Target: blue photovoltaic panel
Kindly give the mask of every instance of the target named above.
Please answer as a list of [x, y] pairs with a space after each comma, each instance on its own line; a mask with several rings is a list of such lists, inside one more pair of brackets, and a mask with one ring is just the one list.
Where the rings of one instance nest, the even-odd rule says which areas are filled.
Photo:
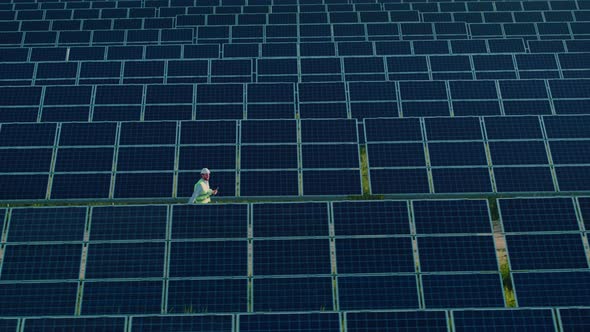
[[447, 94], [446, 90], [445, 83], [441, 81], [424, 81], [420, 82], [400, 82], [400, 92], [402, 100], [447, 100]]
[[356, 120], [343, 119], [341, 120], [301, 120], [301, 138], [303, 143], [344, 142], [349, 142], [354, 143], [358, 142], [357, 125]]
[[573, 308], [567, 309], [559, 309], [559, 313], [562, 329], [564, 332], [575, 331], [584, 331], [590, 329], [590, 309], [578, 308]]
[[498, 274], [450, 274], [448, 275], [422, 275], [422, 281], [425, 304], [425, 308], [465, 308], [488, 307], [504, 307], [504, 301], [502, 285]]
[[580, 234], [554, 234], [548, 235], [540, 234], [518, 235], [513, 235], [507, 234], [506, 239], [510, 262], [512, 270], [528, 270], [588, 268], [588, 263]]
[[302, 279], [294, 278], [282, 278], [260, 279], [254, 279], [253, 283], [254, 295], [254, 311], [258, 312], [273, 311], [329, 311], [333, 310], [333, 304], [332, 291], [333, 285], [331, 277], [311, 277]]
[[[160, 331], [165, 332], [188, 331], [207, 331], [232, 332], [232, 317], [228, 315], [215, 315], [201, 316], [189, 315], [180, 316], [168, 315], [166, 316], [140, 316], [132, 318], [131, 327], [131, 331]], [[182, 312], [177, 313], [182, 314]]]
[[0, 315], [5, 316], [31, 316], [54, 315], [74, 315], [78, 288], [78, 282], [61, 282], [59, 283], [30, 283], [0, 284], [0, 292], [2, 295], [0, 298]]
[[590, 164], [590, 141], [550, 141], [549, 143], [551, 151], [552, 159], [555, 164]]
[[418, 237], [418, 248], [420, 259], [420, 267], [422, 272], [478, 271], [498, 271], [498, 266], [496, 258], [493, 236], [464, 236], [442, 237]]
[[543, 138], [539, 118], [535, 116], [511, 117], [486, 117], [484, 120], [487, 136], [489, 140], [498, 139], [537, 139]]
[[110, 189], [111, 179], [111, 173], [101, 174], [94, 174], [88, 173], [86, 174], [54, 174], [51, 193], [51, 199], [72, 199], [88, 198], [93, 199], [104, 198], [108, 198]]
[[8, 242], [58, 241], [82, 241], [84, 237], [84, 233], [86, 222], [86, 208], [75, 207], [59, 208], [37, 208], [12, 209], [10, 219], [10, 227], [7, 239]]
[[410, 237], [397, 238], [367, 238], [337, 239], [336, 244], [338, 273], [342, 274], [355, 273], [383, 273], [414, 272], [414, 263], [412, 245]]
[[128, 240], [151, 239], [165, 239], [167, 220], [167, 210], [166, 206], [107, 206], [105, 207], [96, 207], [92, 208], [90, 238], [92, 240]]
[[43, 124], [3, 124], [0, 130], [0, 146], [53, 146], [56, 132], [56, 124], [52, 123], [47, 123]]
[[315, 102], [338, 101], [345, 101], [346, 99], [345, 88], [344, 83], [300, 83], [298, 89], [300, 102]]
[[241, 169], [293, 169], [297, 168], [297, 145], [241, 145], [240, 164]]
[[349, 332], [359, 332], [373, 330], [388, 332], [445, 332], [449, 331], [445, 311], [400, 311], [398, 312], [351, 312], [346, 314], [347, 328]]
[[28, 199], [44, 199], [46, 195], [49, 174], [41, 174], [39, 175], [0, 175], [0, 198], [9, 200]]
[[159, 170], [174, 170], [175, 154], [175, 147], [121, 147], [118, 149], [117, 166], [117, 171], [133, 171], [150, 170], [154, 171]]
[[305, 236], [329, 236], [328, 221], [328, 206], [324, 203], [272, 203], [270, 204], [253, 204], [253, 233], [256, 238], [266, 237]]
[[590, 123], [590, 116], [545, 116], [543, 120], [548, 138], [590, 138], [590, 134], [588, 130]]
[[395, 86], [394, 82], [355, 82], [349, 84], [349, 88], [350, 98], [351, 101], [364, 101], [387, 100], [396, 100], [396, 93]]
[[494, 167], [494, 174], [498, 192], [525, 192], [548, 191], [553, 191], [555, 190], [550, 169], [547, 167]]
[[431, 164], [433, 166], [464, 166], [487, 165], [487, 161], [485, 151], [485, 146], [479, 142], [462, 142], [460, 143], [429, 143], [428, 147]]
[[12, 149], [0, 149], [0, 159], [3, 161], [0, 165], [0, 173], [25, 172], [49, 172], [53, 153], [53, 149], [49, 148], [45, 149], [41, 148], [28, 149], [18, 148]]
[[301, 240], [258, 240], [254, 241], [254, 274], [259, 276], [262, 275], [281, 275], [304, 274], [330, 274], [331, 270], [330, 259], [330, 244], [328, 239], [303, 239]]
[[176, 122], [129, 122], [127, 123], [122, 123], [121, 126], [120, 138], [119, 145], [153, 145], [176, 144]]
[[249, 84], [247, 90], [249, 103], [265, 102], [269, 103], [280, 102], [294, 102], [294, 86], [291, 84]]
[[580, 209], [581, 214], [585, 227], [586, 231], [590, 231], [590, 198], [586, 197], [581, 197], [579, 198], [578, 198]]
[[121, 332], [125, 331], [125, 317], [91, 317], [83, 318], [77, 317], [79, 318], [37, 318], [27, 319], [24, 324], [24, 332], [45, 331], [49, 332], [68, 331], [84, 331], [107, 332], [111, 331], [116, 332]]
[[417, 234], [423, 234], [458, 233], [491, 233], [492, 231], [488, 206], [486, 200], [424, 200], [422, 201], [412, 201], [413, 207], [414, 218]]
[[102, 282], [87, 282], [83, 284], [82, 315], [122, 314], [157, 314], [161, 312], [162, 292], [162, 281], [124, 281]]
[[67, 87], [47, 87], [45, 92], [44, 105], [83, 105], [90, 104], [92, 93], [92, 86], [69, 86]]
[[240, 174], [240, 196], [294, 196], [298, 195], [298, 183], [299, 179], [297, 171], [242, 171]]
[[174, 242], [171, 244], [169, 270], [170, 277], [181, 277], [232, 276], [247, 276], [247, 241], [225, 241], [187, 242]]
[[241, 123], [242, 127], [241, 135], [241, 143], [297, 143], [297, 136], [296, 121], [290, 120], [274, 120], [270, 121], [256, 120], [246, 120]]
[[476, 168], [433, 168], [432, 171], [434, 190], [437, 193], [460, 193], [481, 192], [483, 193], [492, 191], [488, 168], [482, 167], [478, 167]]
[[450, 89], [451, 95], [453, 99], [465, 99], [469, 100], [474, 99], [497, 99], [498, 97], [495, 85], [493, 81], [450, 81]]
[[529, 309], [519, 310], [512, 309], [508, 310], [482, 310], [460, 311], [453, 311], [453, 320], [456, 331], [480, 331], [484, 332], [519, 331], [527, 330], [552, 332], [556, 331], [551, 310], [545, 309]]
[[82, 253], [82, 244], [57, 244], [55, 245], [8, 245], [5, 249], [1, 273], [1, 280], [41, 280], [64, 279], [78, 279], [80, 271], [80, 264]]
[[394, 144], [369, 144], [367, 145], [370, 167], [397, 167], [426, 166], [424, 147], [422, 143], [398, 143]]
[[523, 81], [508, 80], [504, 81], [500, 81], [499, 84], [501, 94], [503, 99], [542, 99], [547, 98], [547, 90], [544, 81], [540, 80], [529, 80]]
[[88, 255], [86, 265], [86, 278], [91, 279], [114, 278], [134, 278], [163, 277], [165, 246], [164, 242], [151, 242], [147, 243], [90, 243], [88, 247]]
[[360, 174], [359, 170], [321, 170], [317, 171], [309, 170], [303, 170], [303, 191], [304, 195], [360, 195], [362, 192]]
[[428, 140], [482, 140], [482, 134], [479, 119], [472, 117], [465, 117], [463, 118], [429, 118], [425, 119], [426, 133]]
[[172, 208], [172, 224], [171, 235], [172, 239], [211, 238], [247, 238], [247, 205], [243, 204], [224, 204], [222, 205], [174, 205]]
[[87, 145], [91, 146], [98, 145], [114, 145], [116, 136], [116, 123], [63, 123], [61, 128], [59, 142], [59, 146], [74, 146]]
[[302, 162], [303, 168], [359, 168], [359, 154], [358, 145], [354, 144], [340, 144], [336, 145], [332, 144], [320, 145], [312, 144], [314, 145], [302, 145]]
[[345, 310], [389, 309], [393, 308], [416, 309], [419, 307], [416, 279], [415, 275], [409, 275], [405, 276], [362, 276], [338, 277], [338, 290], [340, 309]]
[[197, 86], [197, 103], [243, 103], [243, 85], [239, 84], [210, 84], [206, 85], [202, 84]]
[[505, 232], [528, 232], [551, 231], [579, 231], [579, 228], [573, 203], [571, 198], [524, 198], [522, 199], [499, 199], [498, 202], [501, 218]]
[[146, 98], [146, 103], [151, 104], [176, 103], [186, 103], [190, 104], [193, 100], [193, 85], [151, 85], [147, 87]]
[[23, 105], [38, 105], [40, 101], [42, 91], [41, 87], [2, 87], [0, 90], [0, 105], [12, 106]]
[[586, 166], [556, 166], [555, 169], [557, 179], [559, 186], [560, 191], [564, 192], [571, 191], [587, 191], [590, 187], [590, 178], [589, 174], [590, 167]]
[[401, 201], [351, 202], [333, 202], [333, 208], [335, 233], [337, 236], [356, 235], [382, 235], [409, 234], [409, 220], [407, 202]]
[[493, 165], [523, 165], [548, 164], [547, 154], [544, 142], [540, 141], [514, 141], [510, 142], [490, 142], [489, 145], [490, 152]]
[[95, 104], [104, 105], [115, 105], [142, 104], [143, 86], [139, 85], [115, 85], [111, 86], [107, 85], [101, 85], [96, 87]]
[[248, 300], [247, 295], [248, 287], [246, 279], [218, 279], [216, 280], [170, 280], [168, 288], [168, 313], [184, 313], [189, 312], [198, 313], [237, 312], [245, 312], [247, 308], [247, 304]]
[[17, 328], [19, 321], [18, 319], [0, 319], [0, 329], [1, 331], [12, 332], [17, 331]]
[[516, 296], [519, 306], [523, 307], [532, 306], [588, 306], [590, 303], [590, 272], [586, 271], [582, 272], [526, 273], [512, 273]]
[[114, 148], [61, 148], [58, 151], [55, 163], [55, 172], [93, 171], [95, 172], [104, 171], [110, 172], [113, 168]]
[[370, 169], [371, 191], [374, 194], [417, 193], [429, 193], [429, 188], [428, 177], [426, 169]]
[[364, 119], [365, 126], [366, 138], [367, 142], [380, 142], [403, 141], [423, 141], [420, 123], [420, 120], [416, 118], [405, 118], [403, 119]]
[[118, 173], [116, 177], [114, 198], [138, 198], [171, 197], [173, 188], [173, 173]]
[[239, 330], [243, 332], [268, 331], [303, 332], [321, 331], [328, 332], [337, 332], [341, 331], [340, 324], [340, 320], [338, 315], [334, 313], [310, 313], [306, 314], [267, 314], [239, 315]]
[[236, 121], [181, 121], [180, 142], [182, 144], [236, 144]]

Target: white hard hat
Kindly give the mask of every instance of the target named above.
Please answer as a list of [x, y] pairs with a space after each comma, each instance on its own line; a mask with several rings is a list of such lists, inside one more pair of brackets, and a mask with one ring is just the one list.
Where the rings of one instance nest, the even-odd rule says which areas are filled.
[[207, 168], [203, 168], [200, 173], [201, 174], [209, 174], [211, 173], [209, 169]]

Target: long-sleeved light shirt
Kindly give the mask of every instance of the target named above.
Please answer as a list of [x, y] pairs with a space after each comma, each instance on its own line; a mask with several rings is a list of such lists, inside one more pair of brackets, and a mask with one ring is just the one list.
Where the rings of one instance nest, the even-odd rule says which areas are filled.
[[209, 182], [201, 178], [194, 186], [194, 191], [188, 203], [191, 204], [203, 204], [211, 202], [210, 196], [213, 194], [213, 190], [209, 186]]

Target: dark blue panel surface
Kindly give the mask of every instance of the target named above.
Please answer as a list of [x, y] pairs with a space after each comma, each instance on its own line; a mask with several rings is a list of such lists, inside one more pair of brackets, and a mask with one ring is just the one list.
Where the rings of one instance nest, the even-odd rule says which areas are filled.
[[496, 257], [494, 244], [492, 236], [456, 236], [452, 237], [418, 237], [418, 247], [420, 258], [421, 271], [426, 272], [477, 271], [496, 271], [498, 268]]
[[125, 331], [125, 317], [89, 317], [87, 318], [39, 318], [27, 319], [24, 325], [24, 332], [45, 331], [49, 332], [68, 331], [77, 331], [114, 332], [121, 332]]
[[115, 198], [154, 197], [171, 197], [173, 188], [173, 173], [120, 173], [116, 175], [115, 190], [114, 194]]
[[120, 147], [118, 150], [117, 167], [117, 171], [141, 171], [146, 170], [155, 171], [159, 170], [163, 171], [170, 170], [174, 170], [175, 156], [175, 147]]
[[234, 144], [236, 141], [236, 121], [184, 121], [186, 122], [181, 122], [180, 143], [183, 144]]
[[414, 309], [418, 309], [418, 298], [416, 278], [413, 274], [406, 276], [390, 276], [338, 277], [338, 288], [339, 302], [341, 309], [346, 310], [389, 309], [394, 308]]
[[488, 307], [504, 307], [504, 302], [502, 285], [498, 274], [455, 274], [453, 275], [422, 275], [422, 281], [425, 304], [425, 308], [465, 308]]
[[429, 188], [428, 177], [426, 169], [370, 169], [371, 191], [374, 194], [416, 193], [429, 193]]
[[455, 233], [491, 233], [491, 228], [489, 212], [486, 200], [423, 200], [425, 201], [412, 201], [417, 234], [424, 234]]
[[222, 205], [197, 205], [193, 206], [181, 205], [177, 205], [173, 206], [172, 219], [172, 233], [172, 239], [208, 238], [247, 238], [247, 206], [243, 204], [224, 204]]
[[303, 168], [359, 168], [359, 152], [357, 144], [340, 144], [338, 145], [302, 145], [302, 164]]
[[146, 103], [151, 104], [176, 103], [189, 103], [189, 104], [193, 102], [193, 85], [151, 85], [147, 87], [146, 98]]
[[524, 330], [554, 332], [555, 328], [553, 317], [551, 310], [536, 309], [526, 310], [508, 310], [453, 311], [453, 319], [456, 331], [470, 331], [495, 332]]
[[425, 119], [426, 133], [428, 140], [482, 140], [482, 134], [479, 119], [474, 117], [466, 117], [464, 118], [429, 118]]
[[521, 117], [489, 117], [484, 119], [486, 131], [488, 139], [530, 139], [543, 138], [539, 118], [534, 116], [523, 116]]
[[401, 141], [422, 141], [422, 134], [419, 119], [365, 119], [365, 129], [367, 142], [378, 142]]
[[162, 281], [118, 281], [114, 282], [85, 282], [82, 303], [82, 315], [88, 315], [115, 314], [157, 314], [161, 312], [162, 292]]
[[579, 331], [581, 332], [590, 329], [590, 309], [586, 309], [580, 308], [581, 309], [572, 308], [570, 309], [559, 309], [559, 314], [563, 331]]
[[536, 235], [506, 235], [507, 246], [509, 253], [509, 257], [512, 270], [529, 270], [583, 268], [588, 268], [588, 264], [584, 250], [582, 239], [579, 234], [568, 234], [548, 235], [538, 234]]
[[294, 102], [294, 88], [292, 84], [249, 84], [247, 92], [248, 94], [248, 103], [265, 102]]
[[555, 191], [552, 179], [551, 173], [548, 167], [494, 167], [494, 174], [498, 192], [524, 192], [547, 191]]
[[40, 101], [42, 89], [39, 87], [2, 87], [0, 90], [0, 105], [14, 106], [19, 105], [38, 105]]
[[551, 231], [579, 231], [574, 205], [570, 198], [524, 198], [522, 199], [502, 199], [498, 200], [498, 204], [505, 233], [506, 232], [528, 232]]
[[88, 254], [86, 266], [86, 278], [90, 279], [113, 278], [134, 278], [163, 277], [165, 247], [164, 243], [151, 242], [149, 243], [113, 243], [99, 244], [91, 243], [88, 247]]
[[432, 166], [470, 166], [480, 165], [482, 166], [487, 165], [487, 161], [485, 151], [485, 147], [483, 143], [475, 142], [466, 142], [462, 143], [429, 143], [428, 145], [430, 160]]
[[91, 99], [92, 91], [92, 87], [88, 86], [70, 86], [66, 87], [48, 87], [45, 92], [44, 105], [85, 105], [90, 103]]
[[353, 83], [349, 84], [350, 101], [364, 101], [387, 100], [397, 100], [396, 96], [395, 85], [393, 82], [357, 82]]
[[547, 98], [547, 92], [544, 81], [538, 80], [528, 80], [524, 81], [499, 81], [500, 91], [503, 99], [542, 99]]
[[257, 204], [253, 205], [253, 231], [255, 237], [309, 236], [328, 236], [328, 212], [326, 203], [278, 203], [276, 204]]
[[247, 308], [247, 279], [219, 279], [217, 280], [170, 280], [168, 288], [168, 313], [183, 313], [187, 312], [200, 313], [235, 312], [245, 312]]
[[396, 201], [381, 201], [377, 202], [333, 202], [335, 231], [336, 235], [382, 235], [409, 234], [408, 206], [406, 202]]
[[488, 169], [483, 167], [479, 167], [477, 168], [438, 168], [432, 169], [434, 191], [437, 193], [454, 193], [487, 192], [491, 192], [492, 190]]
[[297, 145], [242, 145], [240, 157], [241, 169], [293, 169], [297, 168]]
[[347, 313], [347, 329], [351, 332], [359, 332], [373, 330], [388, 332], [446, 332], [448, 323], [444, 311], [401, 311], [399, 312], [355, 312]]
[[492, 163], [494, 165], [531, 165], [548, 164], [547, 154], [544, 142], [540, 141], [515, 141], [511, 142], [490, 142], [489, 145]]
[[231, 276], [246, 276], [248, 267], [247, 258], [247, 241], [208, 241], [206, 242], [174, 242], [171, 244], [169, 270], [170, 277], [180, 277]]
[[299, 102], [311, 102], [334, 101], [342, 101], [346, 100], [345, 91], [345, 87], [343, 83], [301, 83], [298, 88], [299, 94]]
[[113, 206], [109, 207], [96, 207], [92, 208], [90, 240], [128, 240], [151, 239], [164, 239], [166, 231], [167, 210], [165, 206]]
[[241, 103], [243, 100], [243, 86], [239, 84], [210, 84], [206, 85], [197, 85], [197, 103]]
[[91, 146], [96, 145], [98, 146], [103, 145], [114, 145], [116, 137], [116, 123], [64, 123], [61, 128], [59, 142], [59, 146], [74, 146], [87, 145]]
[[43, 149], [29, 149], [18, 148], [14, 149], [0, 149], [0, 159], [3, 163], [0, 163], [0, 173], [25, 172], [49, 172], [52, 158], [53, 149], [49, 148]]
[[113, 165], [114, 148], [62, 148], [58, 151], [55, 163], [55, 172], [96, 171], [103, 171], [110, 172], [112, 169]]
[[109, 104], [113, 105], [120, 104], [142, 104], [143, 87], [140, 85], [116, 85], [114, 86], [99, 86], [96, 88], [95, 103], [98, 104]]
[[588, 191], [590, 188], [590, 166], [575, 166], [567, 167], [563, 166], [559, 166], [555, 168], [555, 170], [557, 179], [559, 186], [560, 191], [564, 192], [567, 191]]
[[398, 143], [396, 144], [369, 144], [368, 149], [369, 163], [370, 167], [408, 167], [415, 166], [419, 167], [421, 166], [425, 167], [426, 163], [423, 144], [421, 143]]
[[216, 170], [223, 169], [236, 169], [236, 148], [233, 146], [228, 146], [218, 145], [216, 146], [189, 146], [180, 148], [179, 167], [180, 170], [196, 170], [202, 165]]
[[122, 123], [121, 126], [120, 138], [119, 145], [148, 145], [175, 144], [176, 140], [176, 122], [130, 122], [126, 123]]
[[75, 310], [78, 286], [78, 282], [63, 282], [61, 283], [28, 283], [6, 284], [0, 284], [0, 291], [3, 295], [0, 298], [0, 314], [3, 316], [31, 316], [54, 315], [73, 315]]
[[48, 180], [48, 174], [42, 174], [40, 175], [0, 175], [0, 199], [10, 200], [27, 199], [44, 199], [46, 195]]
[[328, 239], [307, 239], [303, 240], [262, 240], [254, 241], [254, 274], [259, 276], [264, 275], [307, 274], [330, 274], [331, 269], [330, 262], [330, 251]]
[[447, 100], [447, 95], [446, 88], [444, 82], [438, 81], [432, 81], [428, 82], [400, 82], [400, 92], [402, 100]]
[[64, 279], [78, 279], [80, 270], [80, 264], [82, 253], [82, 248], [81, 244], [60, 244], [58, 245], [10, 245], [5, 248], [1, 277], [2, 280], [41, 280]]
[[253, 283], [254, 291], [254, 312], [269, 311], [329, 311], [333, 310], [332, 290], [333, 286], [332, 279], [328, 277], [311, 277], [300, 279], [292, 278], [254, 279]]
[[512, 277], [514, 284], [518, 305], [523, 307], [530, 306], [588, 306], [590, 303], [590, 272], [583, 272], [529, 273], [513, 273]]
[[32, 208], [14, 209], [11, 211], [10, 224], [10, 228], [7, 239], [8, 242], [16, 242], [51, 241], [83, 241], [86, 219], [86, 208], [75, 207], [63, 208], [37, 208]]
[[584, 222], [585, 228], [586, 230], [590, 230], [590, 198], [586, 197], [582, 197], [578, 198], [580, 209], [581, 215]]
[[343, 120], [301, 120], [301, 138], [303, 143], [340, 142], [357, 142], [358, 140], [356, 120], [341, 119]]
[[555, 164], [590, 164], [590, 141], [550, 141], [549, 144], [551, 151], [552, 159]]
[[360, 174], [360, 170], [321, 170], [317, 171], [307, 170], [303, 170], [303, 195], [358, 195], [362, 193]]
[[271, 120], [267, 121], [261, 120], [246, 120], [242, 122], [242, 132], [241, 143], [297, 143], [296, 121], [290, 120]]
[[244, 332], [263, 331], [276, 331], [299, 332], [326, 331], [324, 332], [341, 332], [339, 316], [334, 313], [310, 313], [308, 314], [274, 314], [242, 315], [239, 317], [240, 321], [239, 326], [240, 331]]
[[453, 99], [497, 99], [498, 97], [495, 85], [493, 81], [450, 81], [450, 89], [451, 95]]
[[[153, 316], [133, 317], [131, 325], [132, 327], [131, 331], [160, 331], [165, 332], [188, 331], [207, 331], [232, 332], [232, 317], [228, 315], [190, 316], [178, 316], [168, 315], [166, 316]], [[180, 314], [183, 312], [177, 312]]]
[[0, 135], [0, 146], [53, 146], [55, 138], [56, 128], [56, 124], [5, 124], [1, 126]]
[[384, 238], [336, 239], [337, 260], [338, 273], [385, 273], [408, 272], [414, 272], [414, 263], [411, 239], [407, 237], [401, 238]]
[[544, 116], [543, 120], [548, 138], [590, 138], [590, 133], [588, 129], [590, 125], [590, 116]]
[[297, 171], [242, 171], [240, 174], [240, 196], [294, 196], [298, 195], [298, 175]]

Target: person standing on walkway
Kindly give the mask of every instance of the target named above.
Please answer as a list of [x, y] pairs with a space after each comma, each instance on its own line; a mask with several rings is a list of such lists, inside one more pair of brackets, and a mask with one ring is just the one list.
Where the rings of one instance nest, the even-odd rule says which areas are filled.
[[210, 196], [217, 194], [218, 190], [216, 189], [212, 190], [209, 186], [210, 173], [211, 173], [209, 169], [203, 168], [200, 173], [201, 179], [195, 184], [193, 193], [188, 203], [191, 204], [205, 204], [211, 202]]

